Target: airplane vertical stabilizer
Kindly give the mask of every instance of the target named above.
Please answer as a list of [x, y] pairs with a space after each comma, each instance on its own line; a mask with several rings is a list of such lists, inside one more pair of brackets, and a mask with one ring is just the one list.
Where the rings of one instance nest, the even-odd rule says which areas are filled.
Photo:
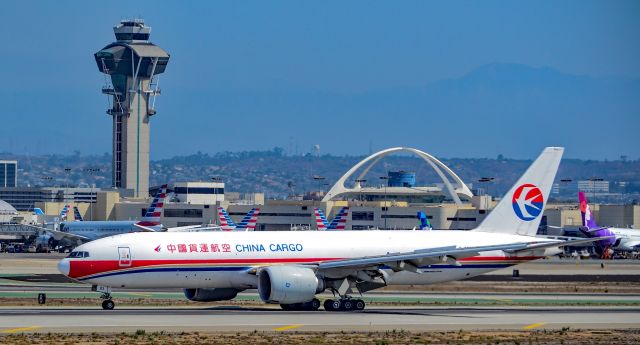
[[540, 223], [545, 206], [565, 148], [555, 147], [547, 147], [484, 220], [479, 227], [473, 230], [497, 233], [506, 233], [529, 236], [534, 236]]

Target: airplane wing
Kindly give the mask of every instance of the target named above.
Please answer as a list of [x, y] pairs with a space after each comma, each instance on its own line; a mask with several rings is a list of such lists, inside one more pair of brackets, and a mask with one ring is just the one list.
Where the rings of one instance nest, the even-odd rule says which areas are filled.
[[513, 254], [526, 251], [565, 246], [591, 242], [603, 239], [603, 237], [598, 238], [580, 239], [565, 241], [560, 241], [537, 243], [518, 243], [460, 248], [453, 246], [435, 248], [403, 253], [390, 253], [385, 255], [347, 259], [323, 262], [317, 265], [318, 270], [345, 269], [359, 269], [383, 266], [388, 266], [397, 271], [406, 270], [414, 272], [419, 272], [418, 267], [427, 264], [433, 264], [450, 260], [455, 262], [459, 259], [476, 256], [481, 252], [500, 250]]
[[83, 236], [71, 233], [55, 230], [36, 227], [33, 227], [39, 229], [39, 230], [50, 234], [54, 237], [53, 238], [59, 241], [63, 239], [86, 241], [92, 240], [90, 238]]
[[323, 262], [317, 265], [318, 270], [326, 270], [339, 268], [343, 269], [345, 268], [356, 269], [375, 266], [384, 266], [397, 267], [401, 270], [405, 270], [415, 271], [417, 266], [440, 261], [446, 261], [447, 258], [456, 260], [463, 258], [475, 256], [484, 251], [505, 250], [513, 250], [526, 249], [530, 245], [526, 243], [515, 243], [513, 244], [482, 246], [459, 248], [455, 246], [451, 246], [428, 249], [402, 253], [390, 253], [385, 255], [347, 259]]
[[137, 224], [138, 223], [134, 223], [134, 226], [138, 228], [143, 232], [158, 232], [158, 231], [152, 228]]

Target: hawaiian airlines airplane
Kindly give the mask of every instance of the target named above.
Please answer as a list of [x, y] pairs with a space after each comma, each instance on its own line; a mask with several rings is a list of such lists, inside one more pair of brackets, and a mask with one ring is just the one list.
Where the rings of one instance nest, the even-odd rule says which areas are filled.
[[240, 223], [235, 224], [231, 218], [223, 207], [218, 207], [218, 216], [221, 227], [223, 231], [233, 231], [231, 230], [240, 231], [254, 231], [256, 227], [258, 217], [260, 212], [260, 208], [252, 208], [248, 214], [242, 219]]
[[636, 251], [640, 250], [640, 230], [634, 229], [615, 228], [609, 227], [598, 227], [589, 206], [584, 192], [580, 191], [578, 194], [583, 226], [578, 229], [586, 236], [593, 239], [602, 238], [601, 240], [595, 241], [595, 246], [598, 253], [603, 258], [608, 258], [615, 250], [622, 251]]
[[[72, 247], [78, 244], [117, 234], [145, 231], [159, 231], [162, 227], [160, 220], [162, 210], [167, 192], [167, 185], [163, 185], [158, 193], [154, 198], [149, 208], [141, 221], [86, 221], [66, 222], [60, 223], [59, 230], [43, 229], [36, 242], [51, 249], [57, 245], [68, 246]], [[68, 205], [64, 207], [68, 210]]]
[[93, 285], [93, 290], [102, 293], [103, 309], [113, 309], [112, 288], [183, 288], [186, 298], [193, 301], [216, 301], [233, 299], [240, 291], [257, 288], [261, 299], [266, 302], [280, 304], [284, 310], [317, 310], [321, 304], [315, 295], [328, 289], [340, 298], [325, 300], [324, 307], [327, 311], [365, 309], [365, 301], [350, 296], [390, 285], [429, 284], [463, 279], [562, 252], [559, 247], [594, 241], [590, 239], [564, 241], [535, 237], [550, 190], [563, 152], [563, 148], [547, 147], [495, 208], [476, 229], [469, 231], [362, 230], [358, 231], [294, 231], [155, 233], [136, 233], [108, 237], [81, 245], [57, 266], [63, 274], [77, 281]]
[[349, 207], [342, 207], [332, 221], [329, 223], [322, 210], [318, 208], [314, 208], [314, 214], [317, 227], [318, 230], [344, 230], [346, 223], [348, 215]]

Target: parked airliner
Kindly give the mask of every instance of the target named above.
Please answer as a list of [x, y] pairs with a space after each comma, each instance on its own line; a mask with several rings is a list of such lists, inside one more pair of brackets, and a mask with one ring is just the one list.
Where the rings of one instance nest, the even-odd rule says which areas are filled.
[[331, 222], [328, 221], [323, 212], [323, 211], [316, 207], [314, 210], [315, 221], [316, 221], [317, 230], [344, 230], [349, 212], [348, 213], [349, 207], [344, 207], [340, 208], [337, 214]]
[[477, 229], [469, 231], [413, 231], [409, 230], [315, 231], [198, 232], [188, 233], [137, 233], [108, 237], [79, 246], [69, 257], [60, 261], [58, 268], [65, 275], [77, 281], [93, 285], [93, 290], [102, 292], [103, 309], [112, 309], [114, 304], [111, 298], [112, 288], [183, 288], [187, 299], [195, 301], [216, 301], [233, 299], [240, 291], [257, 288], [261, 299], [266, 302], [280, 304], [284, 310], [317, 310], [321, 304], [315, 295], [328, 289], [340, 298], [325, 300], [324, 307], [327, 311], [365, 309], [365, 301], [350, 296], [389, 285], [430, 284], [463, 279], [562, 252], [558, 247], [593, 241], [588, 239], [566, 241], [534, 237], [540, 221], [564, 148], [547, 147]]
[[602, 258], [608, 258], [612, 253], [612, 251], [636, 251], [640, 250], [640, 230], [636, 229], [631, 229], [607, 227], [602, 227], [597, 225], [594, 217], [589, 206], [584, 192], [580, 191], [578, 194], [582, 220], [582, 225], [579, 229], [584, 235], [590, 238], [604, 238], [595, 242], [596, 249]]
[[[160, 231], [162, 227], [160, 220], [162, 210], [167, 192], [167, 185], [163, 185], [147, 210], [145, 215], [141, 221], [85, 221], [65, 222], [59, 223], [59, 230], [42, 229], [41, 233], [37, 238], [36, 242], [51, 249], [57, 245], [64, 247], [72, 247], [82, 243], [118, 234], [146, 231]], [[68, 211], [69, 205], [64, 207]]]
[[231, 218], [223, 207], [218, 207], [218, 215], [220, 226], [223, 231], [254, 231], [256, 227], [258, 217], [260, 213], [260, 208], [252, 208], [249, 213], [246, 214], [239, 224], [235, 224]]

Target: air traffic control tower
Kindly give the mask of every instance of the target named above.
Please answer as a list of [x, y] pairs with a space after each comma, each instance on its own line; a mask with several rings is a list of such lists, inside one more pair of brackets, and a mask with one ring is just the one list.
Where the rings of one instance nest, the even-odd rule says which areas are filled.
[[161, 48], [153, 44], [149, 40], [151, 29], [140, 19], [122, 21], [113, 29], [117, 40], [94, 54], [99, 71], [105, 74], [105, 85], [101, 91], [109, 96], [110, 106], [106, 113], [113, 117], [113, 160], [112, 164], [113, 176], [113, 187], [134, 190], [134, 197], [147, 197], [149, 185], [150, 119], [156, 112], [154, 105], [156, 96], [160, 94], [158, 86], [158, 75], [164, 72], [169, 60], [169, 54]]

